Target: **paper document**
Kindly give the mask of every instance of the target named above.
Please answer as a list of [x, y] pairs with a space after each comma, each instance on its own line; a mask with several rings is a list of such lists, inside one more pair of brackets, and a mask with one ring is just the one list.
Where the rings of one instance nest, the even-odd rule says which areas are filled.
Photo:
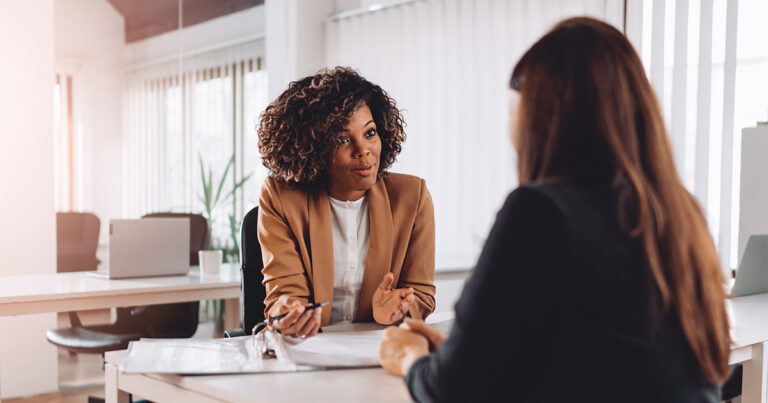
[[305, 365], [325, 368], [348, 367], [368, 367], [380, 365], [379, 354], [379, 345], [385, 330], [327, 333], [321, 333], [302, 342], [294, 345], [287, 343], [288, 351], [293, 363], [299, 365]]
[[375, 367], [379, 366], [379, 343], [383, 336], [384, 328], [375, 330], [320, 333], [313, 337], [305, 340], [289, 338], [282, 340], [286, 351], [278, 355], [277, 359], [263, 358], [250, 336], [225, 339], [145, 339], [130, 343], [127, 356], [121, 365], [120, 370], [125, 373], [218, 374], [235, 373], [282, 372], [301, 371], [334, 368], [344, 368]]

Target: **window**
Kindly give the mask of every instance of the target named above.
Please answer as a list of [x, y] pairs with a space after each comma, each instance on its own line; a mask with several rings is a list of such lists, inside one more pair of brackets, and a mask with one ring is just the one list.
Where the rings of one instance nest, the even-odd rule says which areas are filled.
[[124, 173], [125, 217], [135, 217], [155, 211], [192, 212], [203, 213], [201, 161], [204, 167], [207, 182], [209, 170], [214, 184], [218, 184], [230, 159], [234, 157], [234, 164], [229, 171], [221, 192], [223, 198], [244, 176], [251, 175], [246, 185], [214, 210], [212, 217], [212, 246], [228, 250], [234, 245], [230, 235], [230, 215], [237, 224], [248, 209], [258, 203], [258, 191], [267, 172], [261, 166], [256, 143], [255, 123], [258, 115], [266, 106], [267, 77], [259, 57], [262, 41], [250, 41], [243, 44], [190, 56], [175, 62], [129, 70], [125, 98], [125, 159]]
[[762, 0], [676, 0], [660, 2], [629, 0], [628, 19], [641, 19], [642, 34], [630, 37], [638, 48], [653, 84], [659, 96], [674, 146], [679, 172], [685, 184], [696, 196], [706, 211], [711, 230], [725, 271], [738, 265], [739, 182], [741, 165], [741, 130], [768, 119], [768, 50], [763, 43], [768, 31], [761, 18], [768, 13], [768, 3]]

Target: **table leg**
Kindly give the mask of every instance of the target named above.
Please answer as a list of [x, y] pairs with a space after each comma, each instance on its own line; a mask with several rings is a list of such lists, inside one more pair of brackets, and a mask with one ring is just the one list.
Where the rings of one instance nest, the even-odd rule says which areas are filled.
[[743, 363], [742, 400], [745, 403], [768, 403], [768, 342], [752, 345], [752, 358]]
[[240, 303], [239, 298], [233, 298], [231, 299], [226, 299], [224, 309], [224, 329], [226, 330], [238, 328], [240, 327]]
[[105, 363], [105, 399], [106, 403], [129, 403], [129, 393], [119, 390], [118, 379], [118, 370], [116, 366], [109, 363]]

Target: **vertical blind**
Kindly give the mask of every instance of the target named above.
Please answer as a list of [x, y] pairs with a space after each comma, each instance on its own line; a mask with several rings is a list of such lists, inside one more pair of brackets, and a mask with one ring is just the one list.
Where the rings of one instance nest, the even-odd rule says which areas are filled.
[[375, 11], [348, 13], [329, 18], [325, 25], [325, 61], [328, 66], [343, 65], [352, 67], [390, 93], [404, 111], [407, 137], [402, 153], [391, 170], [424, 177], [435, 201], [437, 269], [460, 269], [472, 267], [498, 210], [507, 194], [516, 184], [516, 158], [507, 135], [508, 97], [508, 80], [514, 63], [531, 44], [558, 21], [569, 16], [588, 15], [605, 20], [622, 30], [624, 14], [624, 0], [421, 0], [405, 2]]
[[263, 69], [263, 39], [254, 39], [216, 49], [184, 55], [173, 61], [132, 66], [126, 71], [127, 83], [124, 95], [124, 146], [125, 154], [123, 171], [124, 217], [136, 217], [151, 212], [168, 211], [201, 213], [203, 209], [200, 159], [213, 172], [214, 184], [221, 177], [229, 160], [234, 156], [235, 162], [222, 193], [227, 193], [244, 175], [253, 174], [253, 178], [245, 188], [237, 193], [226, 206], [214, 214], [213, 242], [221, 242], [218, 246], [227, 247], [230, 215], [237, 220], [242, 217], [244, 209], [257, 203], [258, 186], [265, 176], [255, 144], [255, 124], [257, 115], [266, 105], [266, 73]]
[[768, 49], [764, 44], [768, 29], [762, 20], [768, 12], [768, 3], [763, 0], [627, 0], [627, 21], [632, 21], [626, 32], [641, 54], [653, 85], [661, 101], [681, 177], [705, 210], [725, 271], [737, 266], [741, 251], [737, 249], [739, 206], [740, 149], [742, 128], [755, 126], [757, 121], [768, 119]]

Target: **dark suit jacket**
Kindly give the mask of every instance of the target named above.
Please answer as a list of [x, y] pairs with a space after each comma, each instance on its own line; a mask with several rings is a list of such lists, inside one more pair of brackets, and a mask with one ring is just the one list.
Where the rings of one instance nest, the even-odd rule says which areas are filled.
[[553, 183], [536, 183], [513, 191], [498, 215], [475, 269], [455, 307], [456, 318], [448, 340], [434, 353], [415, 362], [405, 378], [412, 395], [418, 401], [610, 402], [719, 402], [719, 389], [705, 380], [686, 340], [674, 310], [664, 314], [656, 307], [657, 293], [651, 283], [641, 245], [620, 232], [608, 192], [575, 193]]
[[[305, 302], [333, 301], [334, 268], [330, 203], [326, 191], [309, 192], [288, 184], [279, 182], [270, 177], [264, 183], [259, 204], [258, 237], [262, 248], [264, 283], [267, 289], [265, 317], [278, 315], [273, 305], [282, 294]], [[356, 321], [372, 321], [372, 296], [386, 273], [393, 272], [396, 288], [413, 287], [416, 299], [409, 312], [412, 317], [423, 319], [434, 310], [435, 233], [433, 204], [424, 180], [414, 176], [392, 173], [382, 175], [368, 192], [370, 241]], [[323, 310], [322, 326], [329, 324], [332, 307], [329, 303]]]

